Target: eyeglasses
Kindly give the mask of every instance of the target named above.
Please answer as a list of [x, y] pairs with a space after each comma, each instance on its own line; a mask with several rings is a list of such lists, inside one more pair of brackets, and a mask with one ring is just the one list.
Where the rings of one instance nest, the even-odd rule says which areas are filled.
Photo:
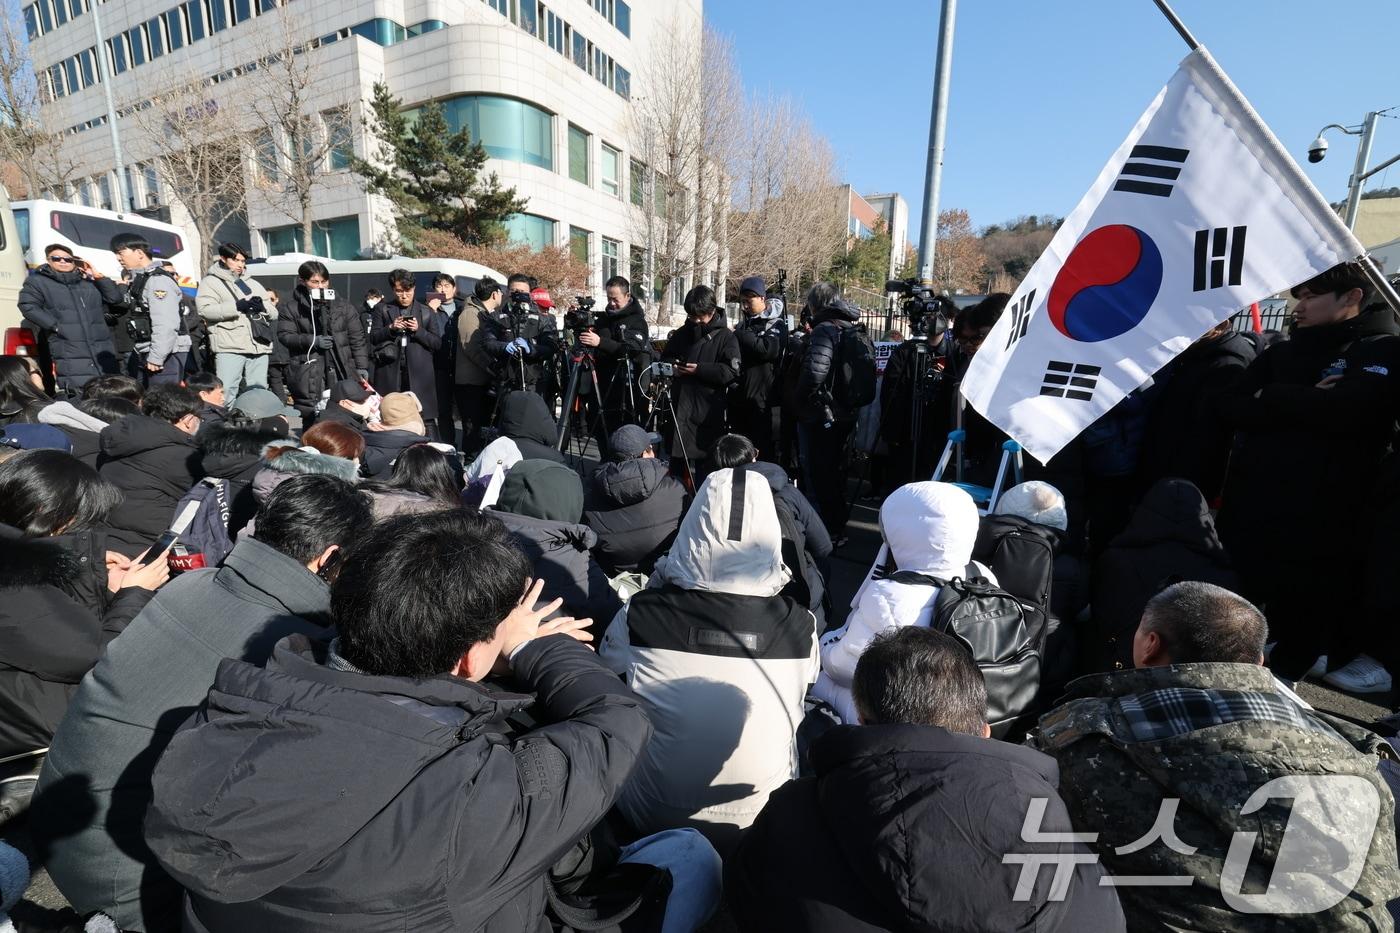
[[58, 255], [51, 255], [48, 259], [49, 262], [67, 263], [71, 263], [75, 261], [74, 256]]

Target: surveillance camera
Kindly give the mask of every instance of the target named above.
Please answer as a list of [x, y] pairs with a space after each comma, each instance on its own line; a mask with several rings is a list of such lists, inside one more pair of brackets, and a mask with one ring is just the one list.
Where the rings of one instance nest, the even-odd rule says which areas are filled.
[[1308, 149], [1308, 158], [1310, 163], [1317, 163], [1322, 161], [1326, 155], [1328, 147], [1328, 142], [1324, 137], [1318, 136], [1310, 145]]

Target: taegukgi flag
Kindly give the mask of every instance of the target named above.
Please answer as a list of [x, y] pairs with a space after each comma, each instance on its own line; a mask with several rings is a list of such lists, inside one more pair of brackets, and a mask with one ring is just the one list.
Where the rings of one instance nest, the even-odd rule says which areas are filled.
[[1293, 286], [1365, 251], [1203, 47], [1191, 53], [1151, 104], [1030, 271], [971, 364], [961, 387], [966, 401], [1044, 463], [1205, 332], [1252, 302]]

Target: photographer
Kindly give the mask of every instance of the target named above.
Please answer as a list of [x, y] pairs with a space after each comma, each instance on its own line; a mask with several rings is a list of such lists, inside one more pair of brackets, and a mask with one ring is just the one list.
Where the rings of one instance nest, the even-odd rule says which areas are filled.
[[558, 352], [558, 335], [554, 318], [540, 310], [531, 297], [530, 278], [518, 273], [509, 277], [507, 294], [504, 303], [481, 320], [480, 326], [484, 332], [483, 345], [488, 355], [496, 362], [499, 382], [498, 393], [517, 390], [538, 391], [543, 377], [543, 363]]
[[99, 375], [119, 372], [119, 363], [111, 333], [106, 326], [101, 274], [61, 244], [45, 247], [46, 262], [26, 279], [19, 293], [18, 306], [25, 321], [45, 340], [56, 371], [58, 393], [76, 395], [89, 380]]
[[132, 275], [125, 302], [131, 313], [125, 326], [132, 337], [137, 360], [137, 369], [145, 384], [169, 383], [178, 385], [183, 379], [186, 359], [191, 346], [181, 307], [181, 294], [177, 281], [152, 257], [150, 243], [139, 233], [119, 233], [112, 238], [110, 247], [122, 268]]
[[311, 259], [298, 268], [299, 281], [293, 291], [291, 305], [278, 319], [278, 333], [291, 358], [287, 378], [294, 405], [302, 416], [304, 429], [314, 422], [324, 391], [344, 378], [367, 378], [369, 366], [368, 352], [357, 312], [331, 290], [328, 270], [323, 263]]
[[219, 258], [200, 283], [196, 298], [199, 317], [208, 325], [210, 349], [214, 355], [215, 370], [231, 398], [236, 397], [246, 388], [266, 388], [268, 384], [268, 368], [276, 333], [277, 307], [269, 300], [263, 285], [245, 275], [247, 262], [246, 251], [234, 244], [224, 243], [218, 248]]
[[890, 489], [931, 477], [946, 438], [938, 433], [946, 422], [940, 417], [936, 399], [945, 374], [950, 341], [947, 337], [952, 309], [946, 299], [932, 294], [931, 290], [915, 282], [888, 282], [887, 289], [911, 295], [903, 304], [903, 311], [910, 322], [912, 336], [896, 348], [889, 360], [882, 380], [880, 437], [888, 449], [888, 485]]
[[960, 393], [960, 385], [975, 355], [1001, 316], [1010, 298], [1007, 293], [994, 293], [976, 305], [959, 311], [954, 319], [953, 332], [954, 340], [948, 354], [947, 372], [950, 378], [945, 378], [938, 387], [936, 404], [938, 415], [935, 432], [925, 444], [932, 443], [940, 455], [948, 433], [958, 427], [961, 411], [961, 427], [967, 432], [963, 452], [965, 470], [964, 477], [967, 481], [989, 487], [993, 484], [1001, 462], [1003, 443], [1009, 439], [1007, 435], [973, 409], [965, 405]]
[[[594, 354], [602, 400], [589, 398], [587, 417], [590, 425], [595, 425], [601, 455], [608, 456], [601, 419], [614, 431], [624, 423], [645, 424], [647, 419], [646, 403], [636, 383], [637, 378], [651, 363], [652, 357], [647, 320], [642, 305], [631, 295], [629, 279], [615, 275], [605, 283], [607, 307], [594, 316], [590, 324], [577, 332], [578, 344]], [[604, 419], [597, 418], [600, 406], [605, 413]]]
[[738, 385], [728, 398], [730, 430], [749, 438], [758, 449], [760, 459], [779, 463], [778, 440], [782, 431], [776, 422], [780, 414], [780, 400], [775, 384], [789, 336], [786, 324], [781, 317], [782, 304], [780, 300], [768, 301], [765, 281], [756, 276], [743, 280], [740, 287], [740, 306], [742, 317], [733, 330], [740, 350], [741, 372]]
[[394, 300], [381, 303], [377, 308], [369, 336], [376, 364], [373, 379], [376, 390], [382, 394], [411, 391], [416, 395], [422, 407], [429, 439], [437, 438], [436, 356], [442, 345], [442, 316], [415, 298], [416, 285], [413, 273], [403, 269], [395, 269], [388, 276]]
[[725, 390], [739, 379], [740, 353], [734, 334], [727, 328], [713, 290], [704, 285], [689, 290], [684, 300], [687, 322], [672, 335], [663, 349], [660, 359], [674, 364], [674, 395], [675, 417], [671, 440], [672, 461], [685, 469], [694, 464], [694, 471], [689, 478], [694, 483], [703, 479], [704, 463], [713, 444], [725, 433]]

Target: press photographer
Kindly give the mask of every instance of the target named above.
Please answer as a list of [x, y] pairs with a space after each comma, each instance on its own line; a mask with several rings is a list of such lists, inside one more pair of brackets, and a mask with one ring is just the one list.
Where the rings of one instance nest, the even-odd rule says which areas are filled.
[[939, 432], [947, 422], [939, 416], [936, 400], [945, 375], [950, 341], [946, 336], [957, 310], [947, 298], [934, 294], [929, 286], [914, 279], [888, 281], [886, 291], [906, 295], [900, 309], [909, 322], [911, 337], [895, 349], [888, 362], [882, 382], [880, 437], [888, 451], [888, 483], [892, 489], [909, 482], [929, 479], [946, 440]]
[[615, 275], [605, 283], [607, 307], [589, 319], [577, 321], [579, 328], [570, 327], [578, 347], [591, 353], [595, 363], [604, 418], [598, 419], [599, 400], [587, 395], [587, 418], [603, 456], [607, 457], [607, 436], [603, 433], [602, 420], [613, 430], [625, 423], [644, 424], [647, 416], [647, 405], [636, 380], [650, 364], [652, 357], [647, 320], [642, 305], [631, 295], [629, 279]]
[[291, 303], [278, 318], [278, 336], [290, 355], [287, 380], [294, 406], [302, 416], [304, 429], [312, 424], [322, 404], [323, 395], [333, 385], [344, 379], [366, 379], [369, 369], [369, 355], [358, 312], [339, 296], [331, 285], [328, 269], [323, 263], [311, 259], [298, 268], [298, 282], [293, 290]]
[[558, 353], [559, 339], [554, 318], [540, 309], [531, 298], [531, 282], [527, 276], [519, 273], [510, 276], [504, 302], [479, 321], [483, 331], [482, 344], [495, 365], [498, 396], [516, 390], [539, 391], [544, 375], [544, 363]]
[[758, 449], [760, 460], [779, 462], [781, 394], [776, 385], [790, 333], [784, 320], [786, 272], [780, 269], [777, 285], [769, 291], [763, 278], [755, 276], [744, 279], [740, 286], [740, 304], [741, 318], [733, 330], [740, 350], [741, 373], [737, 387], [729, 394], [728, 415], [730, 430], [748, 437]]

